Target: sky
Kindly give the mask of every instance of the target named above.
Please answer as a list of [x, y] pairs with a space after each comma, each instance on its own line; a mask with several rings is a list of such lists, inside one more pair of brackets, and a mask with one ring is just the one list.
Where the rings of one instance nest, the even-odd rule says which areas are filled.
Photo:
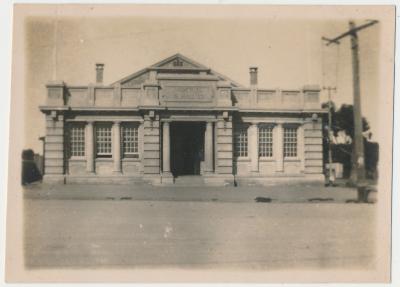
[[[118, 17], [88, 17], [84, 16], [32, 17], [27, 19], [25, 27], [26, 63], [26, 75], [25, 122], [29, 132], [25, 140], [25, 148], [33, 148], [35, 152], [41, 152], [42, 145], [38, 138], [45, 134], [45, 119], [37, 106], [45, 104], [46, 94], [45, 84], [52, 79], [61, 80], [70, 85], [85, 85], [95, 81], [95, 63], [105, 63], [104, 83], [109, 84], [145, 67], [149, 66], [176, 53], [180, 53], [246, 86], [249, 86], [249, 66], [258, 66], [259, 88], [298, 89], [305, 85], [315, 84], [321, 86], [337, 87], [336, 92], [332, 94], [332, 100], [339, 106], [344, 103], [352, 104], [352, 63], [349, 37], [343, 39], [340, 45], [326, 47], [321, 44], [321, 37], [335, 37], [348, 29], [348, 19], [328, 19], [308, 20], [299, 18], [293, 19], [281, 19], [277, 17], [167, 17], [122, 16]], [[370, 123], [373, 135], [377, 133], [378, 120], [379, 64], [380, 30], [379, 24], [359, 32], [362, 112]], [[321, 103], [327, 100], [327, 93], [323, 90], [320, 97]], [[364, 24], [366, 19], [356, 19], [356, 24]]]

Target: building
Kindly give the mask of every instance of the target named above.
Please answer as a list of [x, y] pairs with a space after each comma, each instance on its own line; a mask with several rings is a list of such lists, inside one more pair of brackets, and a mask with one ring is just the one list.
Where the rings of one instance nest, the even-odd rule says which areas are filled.
[[143, 180], [158, 184], [172, 184], [175, 178], [185, 175], [197, 175], [207, 184], [225, 184], [244, 179], [252, 181], [297, 180], [323, 180], [322, 121], [323, 111], [319, 105], [319, 87], [307, 86], [298, 90], [261, 89], [257, 85], [257, 67], [250, 68], [250, 87], [245, 87], [218, 73], [180, 54], [176, 54], [149, 67], [141, 70], [109, 85], [103, 85], [104, 64], [96, 64], [96, 83], [83, 86], [72, 86], [59, 81], [47, 84], [47, 104], [40, 107], [46, 118], [45, 157], [45, 182], [98, 182], [127, 183]]

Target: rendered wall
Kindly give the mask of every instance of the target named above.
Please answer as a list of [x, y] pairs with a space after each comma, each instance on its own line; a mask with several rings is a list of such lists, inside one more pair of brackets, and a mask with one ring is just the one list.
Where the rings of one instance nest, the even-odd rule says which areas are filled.
[[[322, 124], [321, 118], [314, 120], [310, 117], [306, 118], [300, 117], [281, 117], [276, 115], [272, 117], [264, 116], [251, 117], [247, 115], [244, 119], [245, 121], [234, 122], [235, 125], [254, 122], [258, 124], [258, 128], [265, 123], [273, 125], [273, 156], [269, 158], [258, 157], [258, 171], [254, 172], [252, 168], [252, 155], [258, 154], [258, 149], [255, 153], [252, 148], [258, 147], [258, 136], [255, 138], [257, 145], [254, 145], [250, 136], [250, 132], [248, 129], [248, 157], [243, 157], [235, 158], [233, 162], [234, 166], [233, 170], [236, 175], [240, 176], [263, 177], [263, 176], [270, 177], [301, 176], [306, 177], [309, 175], [322, 175], [323, 171], [322, 167], [323, 165]], [[287, 158], [283, 157], [283, 130], [285, 126], [290, 126], [297, 127], [297, 156], [292, 158]]]
[[217, 124], [216, 135], [217, 140], [216, 153], [216, 173], [221, 174], [227, 174], [231, 175], [232, 173], [233, 148], [232, 125], [232, 119], [231, 117], [228, 119], [218, 118]]
[[158, 117], [153, 119], [146, 115], [144, 121], [144, 133], [143, 131], [144, 136], [143, 140], [144, 144], [143, 149], [143, 171], [145, 175], [160, 175], [160, 122]]
[[45, 150], [45, 180], [59, 182], [63, 182], [64, 166], [64, 115], [57, 115], [54, 111], [52, 114], [46, 115], [46, 125]]
[[304, 139], [305, 149], [305, 173], [310, 174], [323, 174], [323, 142], [322, 127], [322, 123], [320, 119], [318, 122], [313, 122], [309, 121], [304, 124], [304, 133], [305, 141]]

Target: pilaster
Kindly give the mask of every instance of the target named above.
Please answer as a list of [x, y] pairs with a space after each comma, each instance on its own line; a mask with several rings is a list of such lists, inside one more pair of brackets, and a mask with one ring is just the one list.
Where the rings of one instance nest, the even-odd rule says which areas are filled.
[[258, 126], [256, 123], [252, 123], [249, 128], [249, 147], [251, 163], [251, 172], [254, 173], [258, 173], [259, 171], [259, 161], [258, 140]]
[[311, 118], [307, 118], [303, 124], [304, 140], [304, 172], [307, 174], [323, 174], [323, 145], [322, 124], [319, 118], [316, 122]]
[[95, 88], [93, 84], [89, 84], [88, 87], [88, 102], [90, 106], [94, 106], [95, 104]]
[[64, 116], [61, 114], [57, 114], [57, 111], [52, 111], [50, 114], [46, 115], [46, 130], [45, 149], [44, 153], [45, 159], [45, 173], [44, 180], [50, 182], [57, 182], [64, 183], [65, 163], [65, 157], [64, 126]]
[[217, 85], [217, 106], [220, 107], [230, 107], [232, 106], [231, 93], [231, 85], [229, 82], [225, 81], [219, 81]]
[[223, 116], [219, 116], [217, 120], [217, 147], [216, 145], [217, 160], [216, 173], [221, 174], [228, 175], [232, 175], [233, 150], [232, 125], [232, 116], [228, 116], [224, 118]]
[[115, 121], [113, 124], [113, 140], [112, 144], [113, 152], [113, 156], [112, 154], [113, 160], [114, 168], [113, 172], [117, 174], [121, 174], [121, 134], [120, 125], [121, 125], [120, 121]]
[[170, 173], [171, 169], [170, 171], [170, 123], [168, 122], [164, 122], [163, 125], [163, 133], [162, 137], [163, 139], [163, 143], [162, 147], [163, 153], [162, 160], [163, 158], [163, 174], [166, 173]]
[[274, 142], [273, 150], [276, 155], [276, 172], [283, 172], [284, 170], [284, 165], [283, 167], [284, 162], [283, 147], [283, 128], [282, 123], [279, 123], [275, 126], [274, 131], [275, 133], [273, 138], [275, 139]]
[[173, 183], [173, 177], [171, 173], [170, 154], [170, 124], [167, 120], [166, 122], [163, 122], [163, 129], [162, 140], [163, 138], [162, 145], [162, 149], [163, 153], [162, 158], [163, 167], [162, 172], [162, 183]]
[[150, 71], [149, 79], [142, 85], [142, 91], [141, 101], [141, 105], [146, 106], [157, 106], [160, 104], [159, 97], [159, 86], [158, 82], [156, 78], [156, 71]]
[[86, 126], [85, 133], [85, 140], [86, 160], [86, 169], [87, 173], [92, 174], [94, 173], [94, 165], [95, 167], [94, 158], [94, 122], [92, 121], [88, 121]]
[[114, 86], [114, 105], [117, 106], [121, 106], [122, 98], [121, 89], [121, 85], [122, 84], [118, 83]]
[[46, 104], [49, 106], [55, 106], [59, 107], [60, 106], [64, 106], [65, 102], [65, 97], [64, 92], [65, 86], [64, 82], [60, 81], [52, 81], [54, 82], [50, 82], [46, 85], [47, 91], [47, 97]]
[[300, 171], [303, 172], [304, 172], [305, 168], [305, 163], [304, 144], [304, 130], [303, 125], [301, 125], [298, 127], [297, 134], [298, 152], [298, 156], [300, 160]]
[[158, 115], [144, 115], [143, 130], [143, 171], [144, 175], [153, 176], [160, 175], [160, 121]]
[[204, 140], [205, 140], [204, 144], [205, 160], [205, 173], [212, 173], [213, 171], [213, 123], [211, 122], [206, 122], [206, 126]]

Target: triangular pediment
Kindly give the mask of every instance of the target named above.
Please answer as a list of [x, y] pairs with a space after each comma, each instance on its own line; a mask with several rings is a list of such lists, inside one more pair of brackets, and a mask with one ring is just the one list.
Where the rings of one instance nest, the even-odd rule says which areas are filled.
[[207, 67], [195, 62], [192, 60], [180, 54], [176, 54], [155, 64], [150, 67], [155, 68], [165, 68], [178, 69], [182, 68], [189, 69], [207, 69]]
[[125, 87], [136, 86], [146, 81], [148, 77], [150, 70], [169, 71], [181, 73], [179, 72], [183, 71], [197, 73], [200, 71], [206, 72], [208, 75], [212, 75], [217, 76], [219, 80], [224, 81], [230, 82], [233, 87], [243, 87], [239, 84], [225, 76], [201, 64], [178, 53], [154, 64], [148, 67], [138, 71], [118, 81], [113, 83], [112, 85], [119, 83]]

